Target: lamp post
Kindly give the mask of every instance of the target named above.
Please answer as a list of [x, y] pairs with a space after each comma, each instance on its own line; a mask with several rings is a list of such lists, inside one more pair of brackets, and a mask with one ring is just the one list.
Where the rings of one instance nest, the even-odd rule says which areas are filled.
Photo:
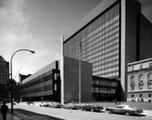
[[[16, 51], [12, 54], [10, 61], [10, 79], [12, 82], [12, 61], [14, 56], [17, 52], [24, 51], [31, 52], [33, 54], [36, 52], [28, 49], [20, 49]], [[14, 113], [13, 108], [13, 87], [12, 89], [13, 86], [11, 84], [10, 89], [11, 97], [10, 95], [11, 99], [10, 97], [11, 100], [11, 113], [13, 114]]]

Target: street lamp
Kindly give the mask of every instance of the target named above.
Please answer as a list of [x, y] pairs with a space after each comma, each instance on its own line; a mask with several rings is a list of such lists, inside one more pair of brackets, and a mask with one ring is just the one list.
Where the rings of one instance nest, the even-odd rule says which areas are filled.
[[[10, 79], [12, 82], [12, 61], [14, 56], [17, 52], [24, 51], [31, 52], [33, 54], [36, 52], [28, 49], [20, 49], [16, 51], [12, 54], [10, 61]], [[12, 85], [10, 86], [11, 88], [10, 92], [11, 94], [10, 98], [11, 96], [11, 113], [13, 114], [14, 113], [13, 108], [13, 94]]]

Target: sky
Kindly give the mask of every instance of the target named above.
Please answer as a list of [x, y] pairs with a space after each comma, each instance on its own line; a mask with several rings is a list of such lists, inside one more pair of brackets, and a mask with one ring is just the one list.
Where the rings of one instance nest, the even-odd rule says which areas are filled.
[[[16, 53], [13, 59], [13, 78], [18, 82], [18, 73], [25, 74], [32, 74], [54, 61], [60, 59], [61, 53], [61, 38], [66, 32], [70, 30], [71, 27], [81, 21], [87, 13], [95, 7], [102, 0], [0, 0], [0, 54], [5, 60], [9, 62], [12, 55], [16, 50], [21, 49], [27, 49], [34, 50], [36, 54], [32, 54], [28, 52], [23, 51]], [[143, 7], [143, 12], [152, 22], [152, 0], [141, 0]]]

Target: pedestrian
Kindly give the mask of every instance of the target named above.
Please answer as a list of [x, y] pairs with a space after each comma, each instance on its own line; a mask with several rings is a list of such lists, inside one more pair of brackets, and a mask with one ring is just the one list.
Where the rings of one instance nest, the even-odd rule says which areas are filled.
[[5, 101], [4, 100], [2, 105], [1, 106], [1, 110], [0, 108], [1, 112], [2, 116], [3, 116], [3, 120], [6, 120], [6, 115], [8, 110], [8, 106], [7, 106]]
[[117, 103], [117, 99], [116, 98], [114, 102], [115, 102], [116, 105]]

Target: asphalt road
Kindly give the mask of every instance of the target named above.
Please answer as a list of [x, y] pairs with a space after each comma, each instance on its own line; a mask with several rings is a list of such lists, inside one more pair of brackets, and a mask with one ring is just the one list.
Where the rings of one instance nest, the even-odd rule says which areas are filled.
[[148, 115], [134, 116], [121, 115], [115, 114], [109, 114], [104, 112], [100, 113], [93, 112], [89, 112], [78, 110], [69, 110], [57, 108], [49, 108], [36, 106], [32, 105], [28, 106], [29, 105], [24, 105], [18, 104], [20, 105], [15, 105], [14, 108], [18, 109], [22, 109], [44, 115], [51, 116], [58, 118], [60, 118], [66, 120], [152, 120], [152, 116]]

